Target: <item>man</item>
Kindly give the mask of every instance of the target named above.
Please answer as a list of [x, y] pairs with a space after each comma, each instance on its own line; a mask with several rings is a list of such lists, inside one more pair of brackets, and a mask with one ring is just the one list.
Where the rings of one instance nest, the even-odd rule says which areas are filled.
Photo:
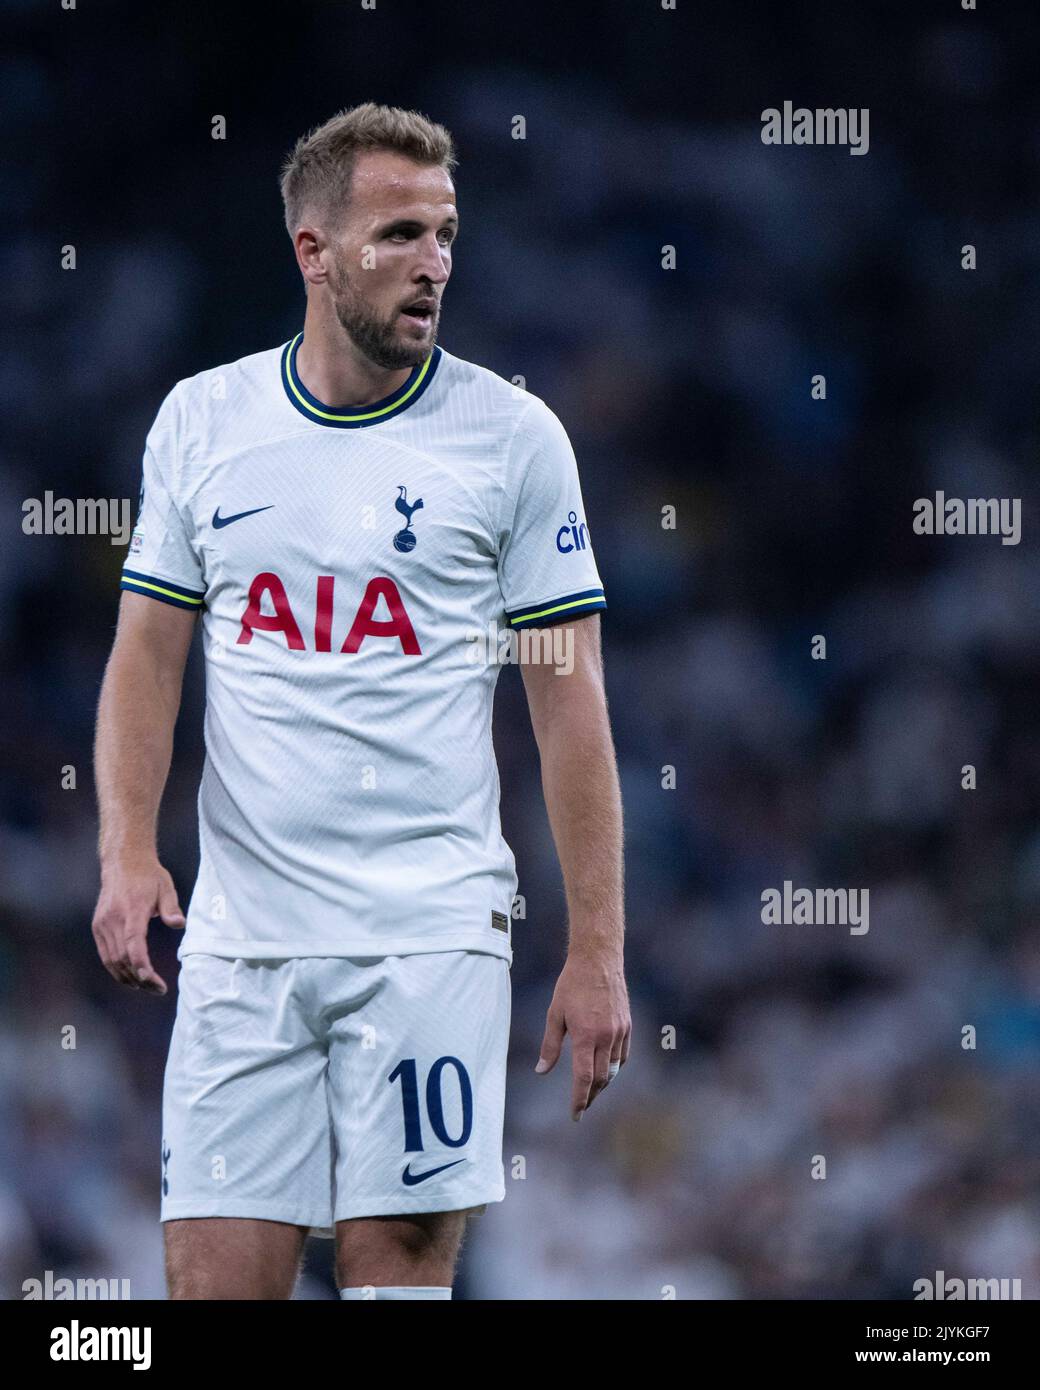
[[457, 226], [449, 132], [415, 113], [367, 104], [342, 113], [298, 142], [281, 177], [286, 220], [308, 296], [303, 331], [286, 344], [178, 383], [163, 404], [145, 445], [141, 510], [123, 576], [118, 627], [101, 694], [96, 745], [102, 886], [92, 928], [104, 966], [120, 983], [165, 994], [145, 942], [149, 919], [184, 926], [174, 884], [157, 857], [156, 826], [192, 629], [201, 611], [207, 680], [206, 759], [199, 797], [201, 862], [181, 947], [178, 1007], [163, 1091], [162, 1212], [171, 1298], [291, 1298], [307, 1232], [335, 1235], [342, 1297], [449, 1298], [466, 1215], [504, 1197], [502, 1142], [515, 862], [501, 835], [490, 719], [498, 662], [474, 662], [473, 638], [496, 622], [564, 637], [570, 661], [524, 661], [523, 674], [568, 901], [570, 949], [549, 1009], [538, 1071], [551, 1070], [569, 1033], [573, 1066], [572, 1115], [577, 1120], [627, 1057], [630, 1024], [622, 964], [622, 813], [602, 682], [598, 612], [605, 608], [572, 452], [561, 424], [543, 402], [435, 345]]

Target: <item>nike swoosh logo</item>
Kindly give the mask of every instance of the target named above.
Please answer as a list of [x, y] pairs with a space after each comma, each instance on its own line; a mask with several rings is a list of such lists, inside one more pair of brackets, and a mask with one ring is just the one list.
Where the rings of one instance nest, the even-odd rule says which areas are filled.
[[413, 1174], [410, 1170], [410, 1162], [402, 1173], [402, 1182], [408, 1186], [416, 1185], [464, 1161], [464, 1159], [460, 1159], [420, 1174]]
[[215, 529], [220, 529], [236, 521], [244, 518], [272, 508], [275, 504], [269, 504], [268, 506], [256, 508], [225, 517], [221, 517], [219, 513], [219, 506], [215, 511], [212, 520], [212, 524]]

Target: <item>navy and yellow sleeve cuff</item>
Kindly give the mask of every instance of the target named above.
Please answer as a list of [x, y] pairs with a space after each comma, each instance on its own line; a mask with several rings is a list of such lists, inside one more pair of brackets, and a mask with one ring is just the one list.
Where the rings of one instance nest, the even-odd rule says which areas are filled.
[[593, 612], [606, 610], [606, 606], [603, 588], [598, 588], [562, 596], [547, 602], [506, 611], [509, 626], [514, 629], [528, 627], [544, 627], [581, 617]]
[[150, 597], [177, 607], [196, 610], [203, 606], [205, 596], [203, 592], [194, 591], [165, 579], [125, 569], [122, 572], [120, 588]]

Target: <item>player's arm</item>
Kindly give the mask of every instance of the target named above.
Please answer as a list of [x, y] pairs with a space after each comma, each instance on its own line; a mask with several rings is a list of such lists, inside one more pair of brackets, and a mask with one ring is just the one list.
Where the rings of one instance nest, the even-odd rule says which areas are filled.
[[151, 965], [147, 947], [147, 924], [157, 915], [171, 928], [185, 925], [171, 876], [159, 863], [156, 842], [158, 810], [171, 762], [174, 728], [179, 708], [184, 671], [197, 613], [124, 590], [121, 597], [117, 630], [101, 690], [95, 741], [95, 775], [100, 821], [99, 851], [102, 886], [91, 927], [102, 962], [116, 981], [164, 995], [167, 986]]
[[624, 894], [623, 885], [623, 822], [619, 782], [604, 689], [598, 613], [552, 629], [555, 642], [565, 637], [574, 664], [560, 674], [551, 661], [521, 661], [521, 669], [540, 758], [544, 797], [565, 884], [569, 924], [568, 957], [553, 994], [537, 1071], [549, 1072], [558, 1060], [565, 1034], [571, 1035], [573, 1072], [572, 1117], [577, 1120], [608, 1081], [610, 1063], [623, 1064], [629, 1052], [631, 1024], [623, 967]]

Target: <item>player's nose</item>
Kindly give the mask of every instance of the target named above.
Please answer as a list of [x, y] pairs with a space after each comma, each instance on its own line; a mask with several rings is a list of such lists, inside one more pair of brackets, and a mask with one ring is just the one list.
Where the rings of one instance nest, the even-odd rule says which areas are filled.
[[419, 246], [420, 256], [418, 262], [413, 268], [413, 280], [428, 280], [431, 285], [444, 284], [449, 278], [451, 266], [450, 249], [441, 244], [434, 235], [428, 239], [424, 238]]

